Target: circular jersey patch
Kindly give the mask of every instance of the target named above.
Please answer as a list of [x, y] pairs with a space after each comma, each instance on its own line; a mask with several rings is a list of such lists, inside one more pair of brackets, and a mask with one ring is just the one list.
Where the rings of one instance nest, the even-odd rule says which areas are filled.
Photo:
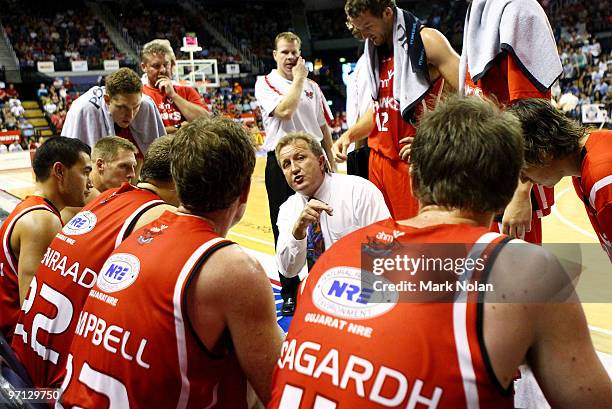
[[97, 280], [97, 286], [104, 292], [110, 293], [122, 290], [128, 287], [134, 283], [139, 274], [140, 266], [140, 262], [138, 258], [133, 255], [126, 253], [118, 253], [110, 256], [103, 266]]
[[62, 232], [67, 235], [82, 235], [87, 233], [91, 231], [96, 225], [97, 221], [97, 217], [93, 212], [89, 211], [80, 212], [76, 215], [63, 227]]
[[373, 291], [373, 281], [381, 281], [390, 282], [383, 277], [376, 276], [369, 272], [357, 268], [344, 266], [328, 269], [318, 280], [313, 291], [312, 298], [314, 305], [323, 311], [339, 317], [353, 319], [369, 319], [387, 313], [398, 303], [398, 293], [394, 291]]

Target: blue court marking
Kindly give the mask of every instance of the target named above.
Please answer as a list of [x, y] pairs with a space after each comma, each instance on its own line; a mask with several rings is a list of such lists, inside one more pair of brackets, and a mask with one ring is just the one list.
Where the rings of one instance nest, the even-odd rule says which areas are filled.
[[273, 283], [271, 283], [272, 288], [275, 300], [276, 311], [277, 317], [277, 321], [278, 323], [285, 333], [288, 331], [289, 326], [291, 322], [292, 317], [286, 317], [282, 316], [280, 311], [282, 306], [283, 299], [282, 299], [280, 291], [281, 287]]

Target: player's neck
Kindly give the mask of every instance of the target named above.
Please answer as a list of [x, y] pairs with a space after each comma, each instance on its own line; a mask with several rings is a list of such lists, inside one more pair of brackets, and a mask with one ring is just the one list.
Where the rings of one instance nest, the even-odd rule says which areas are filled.
[[173, 182], [168, 182], [153, 180], [149, 180], [151, 181], [145, 182], [139, 181], [136, 186], [141, 189], [147, 190], [157, 195], [161, 199], [165, 202], [174, 206], [177, 206], [176, 200], [176, 195], [175, 186]]
[[61, 212], [66, 206], [66, 205], [60, 194], [57, 186], [52, 186], [50, 179], [47, 183], [37, 183], [37, 195], [42, 197], [52, 203], [57, 210]]
[[147, 190], [161, 197], [159, 193], [159, 189], [156, 185], [152, 184], [153, 183], [139, 181], [136, 185], [136, 187], [141, 188], [139, 189]]
[[579, 140], [579, 148], [578, 152], [568, 157], [566, 161], [565, 168], [565, 172], [569, 176], [580, 176], [581, 174], [582, 162], [583, 158], [582, 156], [582, 152], [589, 138], [589, 134], [588, 134]]
[[426, 205], [420, 208], [418, 215], [411, 219], [401, 221], [398, 223], [416, 227], [424, 227], [442, 224], [466, 224], [475, 226], [490, 227], [494, 214], [491, 212], [477, 212], [459, 209], [447, 208], [435, 205]]
[[195, 212], [185, 208], [184, 206], [180, 205], [177, 209], [177, 213], [181, 214], [185, 214], [197, 217], [205, 221], [212, 226], [213, 229], [219, 236], [224, 237], [226, 236], [232, 223], [228, 219], [228, 214], [227, 209], [213, 211], [205, 213]]
[[[393, 55], [393, 39], [394, 23], [394, 19], [393, 22], [387, 27], [386, 32], [385, 42], [382, 46], [386, 48], [386, 52], [390, 54], [391, 55]], [[394, 11], [394, 16], [395, 14], [395, 9]]]
[[393, 49], [392, 44], [386, 43], [385, 43], [378, 47], [378, 55], [380, 60], [386, 59], [392, 57], [393, 57]]
[[98, 190], [99, 192], [103, 192], [109, 188], [103, 182], [101, 175], [94, 169], [91, 173], [90, 175], [90, 179], [94, 188]]

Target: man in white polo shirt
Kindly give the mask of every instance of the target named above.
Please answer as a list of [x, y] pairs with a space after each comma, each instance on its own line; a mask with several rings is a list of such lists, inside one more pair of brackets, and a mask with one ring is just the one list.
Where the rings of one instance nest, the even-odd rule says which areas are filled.
[[[255, 95], [261, 110], [266, 137], [263, 147], [268, 153], [265, 174], [265, 181], [268, 198], [272, 228], [276, 245], [278, 238], [277, 220], [279, 208], [294, 192], [288, 185], [275, 157], [274, 150], [279, 139], [287, 133], [295, 131], [304, 131], [314, 136], [322, 146], [333, 170], [335, 166], [331, 152], [332, 139], [328, 125], [332, 117], [325, 98], [317, 84], [307, 78], [308, 71], [301, 55], [301, 39], [292, 32], [284, 32], [276, 35], [273, 56], [278, 66], [267, 75], [258, 77], [255, 87]], [[281, 292], [284, 301], [282, 311], [283, 315], [292, 315], [295, 307], [295, 296], [299, 282], [298, 276], [288, 279], [279, 274], [282, 288]]]

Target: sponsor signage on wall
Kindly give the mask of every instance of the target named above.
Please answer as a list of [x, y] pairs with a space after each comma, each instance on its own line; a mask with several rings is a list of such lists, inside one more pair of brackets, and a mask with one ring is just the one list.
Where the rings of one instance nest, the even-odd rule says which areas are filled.
[[114, 71], [119, 69], [119, 61], [117, 60], [104, 60], [104, 70], [107, 71]]
[[239, 74], [240, 72], [240, 65], [238, 64], [226, 64], [226, 73], [229, 74]]
[[46, 73], [51, 73], [55, 71], [54, 65], [54, 61], [38, 61], [37, 64], [37, 68], [39, 72]]
[[75, 72], [84, 72], [88, 71], [88, 64], [86, 60], [74, 60], [76, 61], [71, 61], [72, 67], [72, 71]]

